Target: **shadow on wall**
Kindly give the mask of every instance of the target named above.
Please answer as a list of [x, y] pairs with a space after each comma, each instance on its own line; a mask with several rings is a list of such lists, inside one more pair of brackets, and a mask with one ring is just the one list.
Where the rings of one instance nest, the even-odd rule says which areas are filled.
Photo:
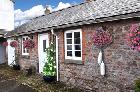
[[8, 41], [4, 38], [0, 38], [0, 64], [6, 63], [5, 62], [6, 56], [5, 58], [6, 54], [6, 49], [2, 44], [2, 43]]

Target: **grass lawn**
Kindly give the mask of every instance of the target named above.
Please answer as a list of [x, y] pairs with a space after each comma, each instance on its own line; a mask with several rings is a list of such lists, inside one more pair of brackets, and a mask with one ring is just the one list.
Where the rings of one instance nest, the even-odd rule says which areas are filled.
[[38, 91], [39, 92], [83, 92], [83, 91], [77, 88], [72, 88], [74, 87], [67, 86], [62, 83], [58, 82], [51, 83], [51, 84], [44, 82], [41, 76], [42, 75], [34, 74], [36, 75], [27, 76], [29, 77], [25, 76], [26, 75], [22, 72], [24, 71], [20, 71], [14, 70], [10, 67], [6, 65], [0, 65], [0, 75], [2, 75], [6, 77], [7, 78], [11, 79], [16, 80], [18, 84], [28, 85], [30, 87]]

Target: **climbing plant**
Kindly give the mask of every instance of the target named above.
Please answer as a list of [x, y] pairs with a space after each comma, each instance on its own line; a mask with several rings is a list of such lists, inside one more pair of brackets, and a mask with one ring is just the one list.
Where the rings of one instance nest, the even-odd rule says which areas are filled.
[[46, 49], [46, 62], [43, 69], [43, 75], [46, 76], [55, 76], [56, 74], [56, 69], [55, 56], [55, 45], [53, 40], [50, 44], [51, 45], [47, 48]]

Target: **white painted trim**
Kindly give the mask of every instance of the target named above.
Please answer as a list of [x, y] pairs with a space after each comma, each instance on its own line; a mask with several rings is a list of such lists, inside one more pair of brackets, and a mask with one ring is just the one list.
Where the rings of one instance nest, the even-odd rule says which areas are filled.
[[[40, 42], [40, 37], [46, 35], [48, 36], [48, 44], [50, 41], [49, 42], [50, 38], [49, 40], [49, 34], [48, 33], [44, 33], [42, 34], [38, 34], [38, 53], [39, 63], [39, 65], [41, 61], [42, 62], [40, 58], [41, 57], [40, 54], [40, 47], [41, 49]], [[41, 71], [40, 73], [40, 64], [38, 68], [39, 68], [39, 73], [43, 74], [42, 73]], [[43, 67], [42, 66], [42, 68], [43, 68]]]
[[[76, 30], [71, 30], [65, 31], [64, 36], [64, 40], [65, 42], [64, 41], [65, 47], [65, 59], [79, 60], [82, 60], [82, 30], [80, 29], [74, 29]], [[80, 37], [81, 45], [80, 43], [81, 47], [81, 57], [75, 57], [75, 54], [73, 50], [74, 50], [74, 32], [80, 32]], [[66, 33], [72, 33], [72, 57], [68, 56], [67, 55], [67, 47], [66, 43], [67, 41], [66, 37]]]
[[58, 36], [56, 36], [56, 67], [57, 77], [57, 81], [59, 81], [59, 61], [58, 58], [59, 60], [58, 55]]
[[7, 49], [8, 60], [8, 64], [10, 67], [12, 63], [16, 63], [12, 61], [15, 61], [15, 48], [14, 48], [10, 46], [10, 42], [14, 40], [14, 38], [8, 38], [7, 40], [8, 44]]
[[[29, 53], [24, 53], [23, 50], [23, 38], [30, 38], [27, 36], [22, 36], [22, 41], [21, 39], [22, 43], [22, 55], [29, 55]], [[27, 49], [26, 48], [26, 50], [27, 50]]]

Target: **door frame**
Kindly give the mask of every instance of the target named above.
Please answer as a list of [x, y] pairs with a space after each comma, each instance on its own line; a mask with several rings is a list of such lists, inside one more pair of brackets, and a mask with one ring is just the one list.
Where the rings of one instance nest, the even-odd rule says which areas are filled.
[[[40, 47], [41, 49], [40, 42], [40, 37], [43, 36], [47, 35], [48, 37], [48, 44], [49, 42], [49, 34], [47, 33], [41, 33], [43, 34], [38, 34], [38, 60], [39, 58], [38, 66], [38, 72], [41, 73], [40, 70], [40, 61], [41, 63], [40, 58]], [[43, 67], [42, 66], [42, 68], [43, 68]]]

